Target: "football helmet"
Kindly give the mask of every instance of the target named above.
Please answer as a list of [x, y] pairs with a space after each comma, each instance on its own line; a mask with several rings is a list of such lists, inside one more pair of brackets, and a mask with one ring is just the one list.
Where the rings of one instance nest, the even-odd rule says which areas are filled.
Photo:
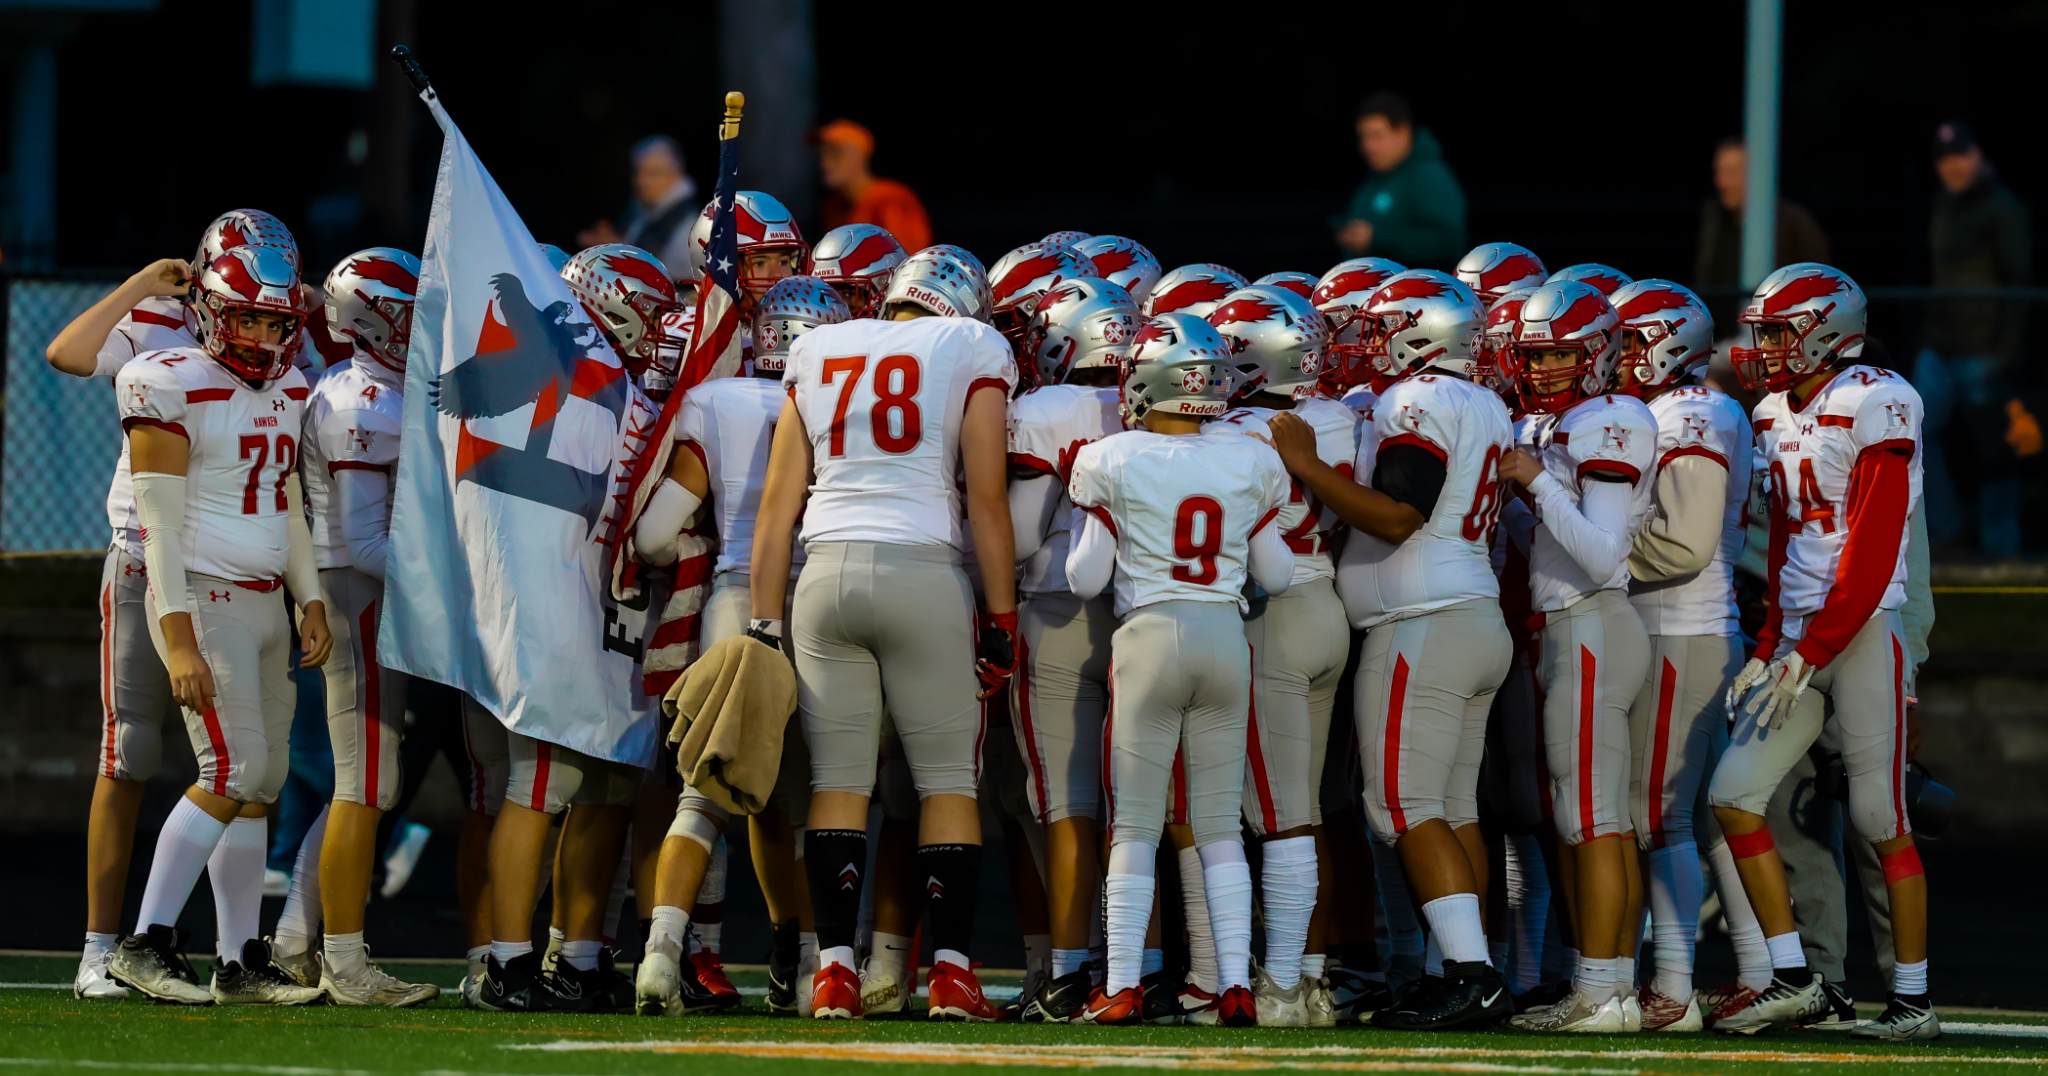
[[1454, 275], [1490, 307], [1504, 295], [1515, 290], [1538, 287], [1545, 283], [1548, 273], [1539, 258], [1526, 248], [1514, 243], [1492, 242], [1476, 246], [1462, 257], [1455, 268]]
[[[1608, 389], [1619, 356], [1618, 337], [1619, 315], [1598, 288], [1585, 281], [1558, 281], [1539, 288], [1524, 301], [1518, 314], [1512, 342], [1508, 344], [1509, 366], [1517, 380], [1524, 410], [1529, 413], [1558, 413]], [[1557, 349], [1578, 351], [1580, 360], [1568, 367], [1537, 371], [1530, 362], [1534, 352]], [[1539, 387], [1539, 381], [1552, 387]]]
[[1223, 336], [1231, 349], [1231, 360], [1238, 374], [1233, 398], [1241, 400], [1261, 391], [1295, 399], [1314, 395], [1321, 370], [1323, 351], [1329, 340], [1328, 322], [1306, 299], [1283, 285], [1255, 284], [1231, 293], [1206, 319]]
[[1117, 235], [1097, 235], [1072, 243], [1072, 249], [1081, 256], [1090, 259], [1096, 275], [1119, 285], [1141, 304], [1147, 299], [1163, 271], [1157, 259], [1147, 248], [1133, 240]]
[[1628, 283], [1608, 297], [1619, 318], [1621, 355], [1617, 380], [1619, 389], [1636, 395], [1667, 384], [1708, 362], [1714, 347], [1712, 316], [1697, 295], [1680, 284], [1660, 279], [1647, 279]]
[[993, 304], [987, 274], [979, 260], [970, 252], [952, 244], [937, 244], [916, 252], [895, 270], [882, 302], [884, 317], [895, 304], [907, 303], [941, 316], [963, 317], [988, 322]]
[[1600, 290], [1603, 295], [1611, 297], [1618, 289], [1632, 282], [1632, 278], [1611, 267], [1598, 263], [1578, 263], [1559, 270], [1549, 276], [1544, 283], [1572, 280], [1585, 282]]
[[1283, 287], [1298, 294], [1305, 299], [1310, 298], [1319, 282], [1317, 278], [1311, 274], [1291, 271], [1283, 271], [1268, 274], [1252, 281], [1252, 285], [1270, 285]]
[[[746, 254], [782, 250], [794, 253], [791, 276], [808, 273], [810, 251], [790, 211], [778, 200], [760, 191], [738, 191], [736, 195], [735, 217], [737, 250], [741, 260], [735, 271], [744, 269]], [[690, 234], [691, 268], [693, 278], [701, 280], [704, 273], [715, 212], [715, 205], [707, 205], [692, 226]], [[747, 276], [743, 274], [737, 278], [743, 295], [758, 295], [780, 278]]]
[[1063, 244], [1042, 241], [1021, 246], [1007, 253], [991, 267], [988, 276], [992, 300], [991, 321], [1014, 345], [1020, 341], [1039, 300], [1057, 282], [1095, 275], [1092, 263]]
[[1388, 278], [1367, 300], [1361, 313], [1365, 351], [1374, 368], [1383, 376], [1400, 377], [1429, 367], [1468, 377], [1478, 373], [1480, 336], [1485, 318], [1484, 307], [1467, 286], [1448, 273], [1426, 269], [1411, 269]]
[[1216, 263], [1195, 263], [1181, 266], [1162, 275], [1144, 302], [1143, 311], [1148, 318], [1176, 312], [1184, 312], [1205, 318], [1229, 293], [1249, 285], [1249, 281], [1239, 273]]
[[329, 333], [337, 342], [353, 343], [355, 350], [397, 374], [404, 371], [421, 264], [417, 256], [389, 247], [372, 247], [347, 256], [329, 272], [324, 284], [326, 321]]
[[845, 322], [853, 316], [848, 305], [835, 288], [821, 279], [810, 276], [795, 276], [778, 281], [763, 296], [757, 305], [753, 325], [753, 367], [756, 372], [784, 370], [791, 347], [797, 338], [820, 325]]
[[894, 271], [908, 259], [908, 254], [889, 231], [873, 224], [855, 223], [834, 228], [823, 235], [811, 251], [811, 275], [831, 285], [845, 301], [854, 317], [871, 318], [879, 315], [881, 298], [886, 292]]
[[1359, 316], [1365, 302], [1388, 279], [1406, 268], [1388, 259], [1364, 257], [1346, 260], [1333, 267], [1321, 278], [1310, 298], [1311, 303], [1324, 315], [1331, 334], [1323, 359], [1320, 391], [1333, 398], [1341, 397], [1349, 388], [1372, 381], [1374, 374], [1362, 343], [1364, 323]]
[[1142, 320], [1136, 300], [1120, 285], [1099, 277], [1083, 277], [1057, 283], [1039, 301], [1023, 337], [1023, 355], [1035, 371], [1038, 384], [1063, 383], [1074, 370], [1116, 366], [1126, 354]]
[[[1779, 392], [1788, 390], [1804, 378], [1838, 361], [1861, 356], [1867, 324], [1867, 299], [1860, 287], [1843, 272], [1821, 263], [1803, 262], [1778, 268], [1760, 284], [1738, 320], [1750, 330], [1754, 348], [1732, 347], [1732, 361], [1742, 382], [1747, 388]], [[1764, 345], [1762, 335], [1769, 328], [1788, 334], [1775, 348]]]
[[683, 308], [666, 268], [654, 255], [628, 244], [601, 244], [578, 251], [560, 273], [629, 370], [637, 374], [658, 357], [666, 340], [662, 323], [665, 315]]
[[692, 305], [684, 305], [663, 315], [660, 322], [661, 335], [657, 342], [655, 355], [640, 374], [641, 388], [652, 396], [661, 399], [674, 388], [696, 326], [697, 309]]
[[1228, 343], [1210, 323], [1188, 311], [1179, 311], [1148, 318], [1141, 326], [1120, 368], [1121, 410], [1127, 423], [1136, 423], [1152, 412], [1196, 418], [1211, 418], [1227, 411], [1236, 380]]
[[1072, 247], [1081, 242], [1094, 237], [1090, 233], [1074, 230], [1059, 230], [1046, 235], [1039, 242], [1043, 244]]
[[[268, 382], [283, 376], [291, 367], [307, 311], [305, 294], [295, 260], [277, 246], [245, 244], [230, 247], [194, 274], [192, 309], [204, 351], [234, 375], [246, 380]], [[239, 335], [235, 320], [244, 313], [283, 317], [286, 322], [280, 341], [274, 344]]]
[[281, 220], [266, 211], [245, 208], [231, 210], [219, 216], [204, 230], [191, 264], [195, 273], [212, 264], [229, 249], [245, 245], [274, 247], [284, 252], [296, 273], [303, 273], [300, 255], [294, 238]]
[[541, 241], [538, 246], [554, 271], [558, 273], [567, 265], [570, 255], [560, 247]]
[[1522, 306], [1537, 289], [1533, 286], [1515, 289], [1498, 297], [1488, 309], [1486, 322], [1482, 331], [1479, 376], [1500, 392], [1506, 392], [1512, 385], [1513, 364], [1508, 345], [1513, 341], [1515, 326]]

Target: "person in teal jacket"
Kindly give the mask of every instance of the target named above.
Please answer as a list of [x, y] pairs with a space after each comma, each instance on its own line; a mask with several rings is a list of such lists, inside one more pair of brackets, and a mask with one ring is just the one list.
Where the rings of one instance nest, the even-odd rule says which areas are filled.
[[1369, 255], [1387, 258], [1412, 268], [1435, 268], [1449, 271], [1467, 250], [1466, 201], [1458, 181], [1444, 159], [1441, 146], [1429, 130], [1416, 127], [1408, 101], [1398, 95], [1384, 92], [1368, 97], [1358, 110], [1356, 121], [1361, 151], [1372, 172], [1357, 189], [1344, 216], [1334, 222], [1337, 243], [1347, 256]]

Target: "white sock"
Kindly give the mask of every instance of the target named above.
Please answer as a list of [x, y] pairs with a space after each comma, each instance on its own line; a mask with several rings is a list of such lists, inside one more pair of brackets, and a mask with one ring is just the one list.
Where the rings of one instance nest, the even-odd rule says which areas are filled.
[[1773, 969], [1796, 968], [1806, 967], [1807, 962], [1800, 935], [1794, 931], [1778, 935], [1769, 936], [1765, 939]]
[[1052, 947], [1050, 934], [1031, 934], [1023, 936], [1025, 955], [1026, 981], [1032, 981], [1034, 977], [1043, 978], [1051, 966]]
[[852, 946], [834, 946], [817, 950], [821, 968], [833, 965], [841, 966], [857, 972], [857, 955]]
[[208, 857], [207, 867], [215, 897], [219, 954], [223, 961], [241, 962], [245, 943], [259, 937], [263, 878], [268, 831], [266, 818], [236, 817]]
[[297, 854], [284, 907], [273, 933], [273, 951], [280, 956], [299, 956], [310, 948], [322, 922], [322, 908], [319, 885], [319, 865], [331, 804], [323, 807], [303, 839]]
[[1252, 915], [1252, 880], [1244, 849], [1237, 840], [1226, 839], [1213, 842], [1198, 849], [1203, 866], [1204, 882], [1216, 947], [1218, 983], [1222, 989], [1250, 984], [1249, 974]]
[[1605, 1001], [1616, 996], [1616, 991], [1621, 978], [1620, 958], [1598, 959], [1581, 958], [1578, 962], [1578, 969], [1574, 976], [1574, 988], [1583, 996], [1596, 1003]]
[[1156, 847], [1140, 842], [1125, 842], [1112, 845], [1105, 883], [1106, 907], [1107, 965], [1104, 989], [1110, 995], [1141, 985], [1145, 933], [1150, 920], [1156, 886], [1155, 869]]
[[1283, 990], [1291, 989], [1301, 980], [1301, 961], [1316, 900], [1317, 862], [1312, 835], [1267, 842], [1263, 847], [1262, 879], [1264, 888], [1266, 959], [1263, 967], [1276, 986]]
[[160, 832], [137, 921], [137, 933], [145, 931], [152, 925], [175, 926], [187, 900], [214, 849], [229, 826], [211, 817], [182, 795], [178, 800]]
[[323, 941], [323, 951], [326, 963], [336, 976], [352, 976], [360, 973], [367, 964], [367, 955], [362, 931], [349, 934], [326, 934]]
[[1454, 893], [1423, 904], [1422, 911], [1430, 926], [1432, 943], [1441, 949], [1444, 959], [1463, 963], [1491, 961], [1478, 896], [1470, 893]]
[[1301, 974], [1305, 979], [1319, 980], [1325, 975], [1327, 968], [1327, 955], [1323, 953], [1305, 953], [1302, 962]]
[[495, 940], [489, 944], [489, 956], [502, 965], [533, 952], [532, 941], [518, 942], [500, 942]]
[[722, 921], [711, 923], [695, 922], [693, 936], [695, 943], [692, 951], [705, 950], [717, 955], [721, 951]]
[[1163, 948], [1146, 948], [1143, 952], [1141, 967], [1141, 977], [1153, 975], [1163, 970], [1164, 962]]
[[1618, 963], [1617, 998], [1637, 993], [1636, 974], [1636, 958], [1623, 956], [1616, 958]]
[[564, 941], [560, 954], [560, 959], [578, 971], [593, 971], [597, 966], [599, 953], [602, 946], [601, 940], [593, 939]]
[[893, 974], [900, 983], [906, 982], [910, 972], [909, 963], [916, 955], [913, 949], [914, 938], [877, 931], [872, 934], [869, 962], [871, 968]]
[[1737, 963], [1739, 984], [1751, 990], [1760, 992], [1768, 986], [1773, 976], [1770, 955], [1760, 924], [1748, 899], [1732, 852], [1724, 839], [1716, 839], [1708, 851]]
[[1397, 852], [1383, 842], [1375, 840], [1370, 842], [1381, 900], [1388, 927], [1392, 955], [1415, 958], [1418, 962], [1424, 956], [1426, 944], [1418, 917], [1407, 887], [1404, 870]]
[[1053, 978], [1058, 979], [1080, 970], [1088, 963], [1089, 953], [1087, 949], [1052, 949], [1051, 954], [1051, 974]]
[[1924, 959], [1913, 963], [1895, 963], [1893, 975], [1893, 992], [1900, 995], [1917, 996], [1928, 994], [1928, 961]]
[[1511, 838], [1506, 842], [1505, 883], [1510, 911], [1511, 931], [1508, 965], [1504, 970], [1514, 993], [1524, 993], [1540, 984], [1551, 898], [1548, 877], [1544, 870], [1540, 844], [1535, 837], [1526, 835]]
[[962, 970], [971, 970], [972, 962], [968, 955], [957, 950], [944, 948], [939, 948], [934, 951], [934, 965], [945, 963]]
[[466, 950], [466, 961], [474, 969], [480, 969], [491, 950], [490, 944], [485, 944], [471, 947]]
[[646, 948], [649, 953], [659, 952], [680, 963], [689, 936], [690, 914], [679, 907], [665, 905], [654, 908]]
[[1652, 988], [1660, 994], [1682, 1003], [1691, 997], [1699, 914], [1704, 897], [1704, 880], [1697, 848], [1691, 841], [1654, 850], [1648, 857], [1649, 891], [1655, 961]]
[[82, 961], [88, 963], [102, 961], [109, 957], [113, 950], [118, 944], [121, 935], [116, 934], [96, 933], [88, 931], [85, 936], [85, 942], [82, 954]]
[[1197, 850], [1191, 847], [1177, 850], [1185, 926], [1189, 945], [1189, 974], [1198, 988], [1209, 993], [1219, 993], [1217, 956], [1211, 924], [1202, 860]]

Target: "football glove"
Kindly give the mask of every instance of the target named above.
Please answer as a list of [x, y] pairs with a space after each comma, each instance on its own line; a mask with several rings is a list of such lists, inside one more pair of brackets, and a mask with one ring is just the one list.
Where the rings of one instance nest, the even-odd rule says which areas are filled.
[[1805, 691], [1815, 669], [1794, 651], [1771, 662], [1764, 674], [1762, 687], [1752, 694], [1745, 711], [1754, 719], [1759, 730], [1781, 728]]
[[1764, 659], [1752, 656], [1731, 682], [1726, 691], [1724, 702], [1727, 719], [1732, 727], [1740, 711], [1740, 705], [1744, 697], [1754, 685], [1762, 681], [1768, 664]]
[[1017, 615], [1013, 612], [1005, 614], [982, 614], [978, 619], [976, 673], [984, 687], [977, 697], [984, 700], [1004, 689], [1014, 674], [1016, 666], [1016, 645]]

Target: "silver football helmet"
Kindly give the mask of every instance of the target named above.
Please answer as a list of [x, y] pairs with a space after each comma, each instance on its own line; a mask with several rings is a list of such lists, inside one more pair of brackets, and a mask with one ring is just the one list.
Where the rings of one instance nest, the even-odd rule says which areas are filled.
[[819, 278], [808, 276], [795, 276], [778, 281], [761, 297], [754, 316], [752, 361], [755, 372], [784, 370], [791, 347], [797, 338], [820, 325], [845, 322], [852, 317], [851, 310], [835, 288]]
[[399, 375], [406, 367], [410, 330], [421, 265], [419, 259], [410, 253], [387, 247], [372, 247], [347, 256], [331, 270], [324, 283], [325, 313], [329, 334], [338, 342], [354, 344], [354, 350]]
[[1142, 320], [1136, 301], [1120, 286], [1103, 278], [1087, 277], [1059, 282], [1040, 299], [1023, 338], [1023, 355], [1035, 367], [1038, 384], [1062, 384], [1075, 370], [1117, 366], [1127, 352]]
[[1122, 414], [1128, 424], [1137, 422], [1152, 412], [1196, 418], [1212, 418], [1227, 411], [1236, 380], [1227, 341], [1207, 321], [1183, 310], [1150, 318], [1143, 323], [1121, 367]]
[[629, 244], [599, 244], [575, 253], [560, 274], [628, 368], [637, 373], [661, 355], [663, 340], [663, 316], [682, 307], [666, 267], [651, 253]]
[[1058, 282], [1096, 275], [1092, 263], [1063, 244], [1042, 241], [1021, 246], [1007, 253], [990, 268], [989, 275], [992, 303], [991, 323], [1015, 344], [1019, 342], [1040, 298]]
[[1233, 270], [1215, 263], [1196, 263], [1181, 266], [1162, 275], [1143, 304], [1147, 318], [1175, 312], [1184, 312], [1205, 318], [1230, 293], [1249, 284], [1247, 279]]
[[1354, 386], [1372, 382], [1379, 376], [1372, 366], [1364, 337], [1365, 322], [1360, 316], [1371, 295], [1392, 276], [1405, 271], [1405, 267], [1388, 259], [1367, 257], [1348, 259], [1331, 268], [1319, 281], [1309, 300], [1327, 320], [1331, 336], [1324, 355], [1321, 391], [1335, 399]]
[[[245, 243], [229, 247], [209, 264], [195, 268], [191, 307], [204, 351], [234, 375], [249, 381], [273, 381], [289, 371], [307, 312], [305, 296], [296, 262], [280, 247]], [[272, 343], [239, 335], [237, 322], [243, 313], [284, 319], [285, 327], [280, 342]]]
[[1712, 355], [1714, 336], [1711, 315], [1697, 295], [1680, 284], [1660, 279], [1644, 279], [1627, 284], [1608, 297], [1619, 315], [1621, 355], [1617, 382], [1622, 391], [1638, 395], [1663, 386], [1706, 364]]
[[[1524, 411], [1531, 413], [1559, 413], [1608, 389], [1619, 355], [1617, 333], [1619, 318], [1609, 301], [1593, 284], [1582, 281], [1560, 281], [1542, 286], [1524, 302], [1518, 314], [1513, 342], [1509, 346], [1507, 367], [1518, 380]], [[1539, 351], [1573, 350], [1580, 356], [1571, 366], [1538, 370], [1531, 367], [1531, 357]]]
[[1562, 281], [1581, 281], [1598, 289], [1603, 295], [1611, 297], [1618, 289], [1632, 282], [1632, 278], [1614, 268], [1598, 263], [1578, 263], [1553, 272], [1543, 283], [1552, 283]]
[[855, 317], [875, 317], [880, 311], [881, 298], [887, 292], [893, 272], [910, 257], [893, 235], [885, 229], [872, 224], [856, 223], [833, 228], [821, 237], [811, 252], [811, 275], [831, 285], [842, 297]]
[[1490, 307], [1507, 293], [1524, 288], [1540, 287], [1547, 279], [1548, 273], [1540, 259], [1526, 248], [1514, 243], [1492, 242], [1476, 246], [1462, 257], [1453, 274]]
[[1252, 285], [1270, 285], [1279, 286], [1294, 292], [1305, 299], [1310, 299], [1319, 282], [1318, 278], [1311, 274], [1292, 271], [1282, 271], [1267, 274], [1253, 281]]
[[1428, 269], [1415, 269], [1394, 275], [1372, 294], [1363, 310], [1368, 351], [1381, 373], [1397, 377], [1429, 368], [1471, 377], [1478, 373], [1480, 364], [1480, 338], [1485, 318], [1485, 308], [1467, 286], [1450, 274]]
[[[749, 253], [783, 250], [792, 253], [792, 276], [807, 273], [810, 251], [789, 209], [774, 197], [760, 191], [737, 191], [735, 211], [737, 251], [742, 260], [736, 271], [744, 266], [744, 258]], [[716, 208], [708, 203], [691, 227], [690, 243], [692, 279], [702, 280]], [[757, 295], [771, 286], [777, 278], [742, 275], [738, 279], [743, 295], [750, 293]]]
[[1076, 230], [1060, 230], [1049, 233], [1041, 239], [1040, 243], [1073, 247], [1082, 241], [1093, 238], [1092, 234]]
[[1134, 240], [1114, 235], [1095, 235], [1071, 244], [1077, 254], [1090, 260], [1097, 275], [1121, 286], [1139, 303], [1145, 302], [1163, 271], [1158, 259], [1145, 247]]
[[1294, 399], [1310, 396], [1315, 393], [1330, 332], [1325, 318], [1303, 297], [1283, 285], [1256, 284], [1233, 292], [1205, 319], [1223, 335], [1231, 350], [1231, 360], [1238, 374], [1235, 395], [1239, 400], [1263, 391]]
[[897, 304], [906, 303], [937, 315], [961, 317], [988, 322], [993, 304], [987, 274], [978, 259], [965, 249], [949, 244], [938, 244], [923, 249], [910, 256], [894, 273], [882, 303], [884, 317]]
[[[1780, 267], [1760, 284], [1738, 320], [1750, 329], [1756, 347], [1730, 349], [1733, 362], [1744, 386], [1783, 392], [1830, 364], [1862, 355], [1867, 322], [1867, 299], [1861, 288], [1843, 272], [1821, 263], [1807, 262]], [[1763, 332], [1774, 329], [1782, 337], [1775, 348], [1763, 345]]]
[[213, 263], [229, 249], [246, 245], [276, 248], [285, 254], [295, 272], [303, 272], [300, 254], [294, 238], [283, 222], [273, 215], [261, 210], [243, 208], [227, 211], [211, 222], [203, 232], [191, 264], [195, 274]]

